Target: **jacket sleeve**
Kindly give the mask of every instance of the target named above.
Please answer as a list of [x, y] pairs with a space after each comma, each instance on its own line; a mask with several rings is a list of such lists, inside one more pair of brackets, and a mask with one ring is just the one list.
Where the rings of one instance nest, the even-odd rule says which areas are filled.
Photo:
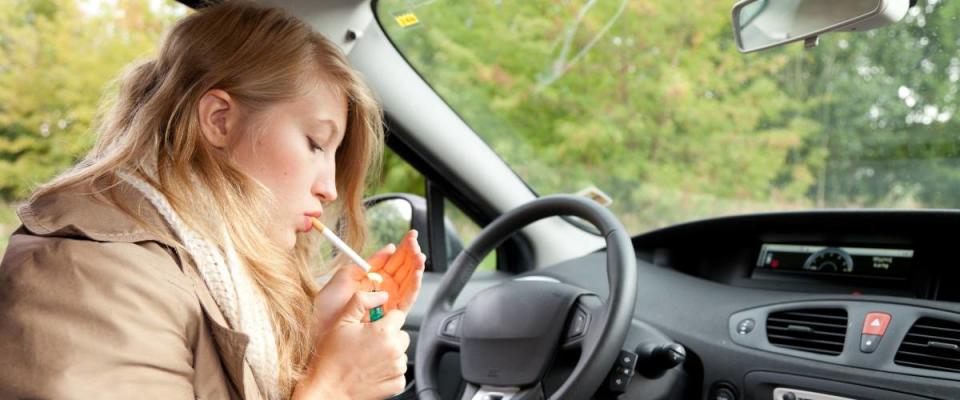
[[173, 259], [156, 243], [117, 243], [42, 237], [19, 233], [13, 237], [0, 267], [0, 381], [0, 398], [113, 399], [193, 399], [193, 356], [191, 345], [200, 310], [190, 285]]

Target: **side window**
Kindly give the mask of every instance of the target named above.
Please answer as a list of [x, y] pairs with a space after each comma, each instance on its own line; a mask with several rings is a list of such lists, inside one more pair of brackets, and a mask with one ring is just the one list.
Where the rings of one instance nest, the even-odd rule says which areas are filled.
[[[448, 200], [444, 202], [445, 209], [444, 212], [445, 217], [451, 221], [456, 234], [461, 240], [464, 248], [475, 239], [477, 235], [481, 232], [482, 228]], [[483, 259], [478, 267], [477, 271], [492, 271], [497, 269], [497, 265], [496, 250], [494, 250]], [[447, 248], [449, 253], [450, 246], [448, 244]]]
[[[402, 200], [388, 200], [368, 209], [367, 215], [370, 238], [368, 246], [365, 250], [368, 254], [396, 240], [409, 228], [412, 214], [409, 203]], [[391, 150], [385, 148], [383, 167], [379, 182], [373, 194], [404, 193], [425, 197], [426, 180], [421, 174]], [[444, 215], [446, 222], [448, 265], [453, 261], [460, 249], [466, 247], [483, 229], [449, 200], [444, 200]], [[485, 257], [478, 267], [478, 271], [492, 271], [497, 269], [496, 250]], [[427, 232], [420, 232], [422, 236]]]

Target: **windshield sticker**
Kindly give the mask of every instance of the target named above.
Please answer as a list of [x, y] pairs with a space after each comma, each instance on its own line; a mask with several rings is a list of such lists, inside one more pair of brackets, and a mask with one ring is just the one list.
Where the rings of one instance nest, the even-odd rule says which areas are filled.
[[393, 15], [393, 17], [400, 27], [404, 28], [408, 28], [419, 24], [419, 20], [416, 15], [412, 12], [404, 12]]
[[586, 197], [591, 199], [602, 205], [602, 206], [609, 207], [613, 202], [612, 198], [607, 194], [595, 186], [590, 186], [586, 188], [581, 190], [576, 193], [577, 195]]

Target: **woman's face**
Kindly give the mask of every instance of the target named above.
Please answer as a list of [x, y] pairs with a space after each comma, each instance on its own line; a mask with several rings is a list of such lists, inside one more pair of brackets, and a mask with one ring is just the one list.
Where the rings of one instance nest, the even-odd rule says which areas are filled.
[[336, 170], [335, 159], [336, 152], [343, 139], [346, 126], [347, 110], [346, 99], [325, 85], [318, 85], [310, 93], [294, 100], [273, 105], [262, 112], [252, 126], [241, 127], [242, 134], [235, 137], [228, 146], [229, 155], [241, 171], [258, 181], [272, 192], [277, 202], [272, 209], [272, 231], [268, 233], [284, 248], [293, 249], [298, 234], [310, 232], [308, 216], [321, 217], [325, 205], [335, 200], [337, 196], [335, 177]]

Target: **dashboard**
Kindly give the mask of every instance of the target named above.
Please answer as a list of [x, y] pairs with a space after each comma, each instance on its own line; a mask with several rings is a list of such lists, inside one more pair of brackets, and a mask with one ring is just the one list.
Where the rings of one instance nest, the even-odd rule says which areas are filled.
[[[636, 326], [648, 325], [686, 347], [689, 356], [683, 368], [655, 379], [638, 378], [619, 399], [697, 399], [720, 400], [801, 398], [848, 399], [960, 399], [960, 286], [960, 270], [955, 229], [960, 226], [960, 211], [830, 210], [742, 215], [690, 222], [634, 236], [639, 276]], [[605, 254], [599, 252], [536, 272], [605, 295]]]
[[960, 290], [951, 290], [951, 283], [960, 277], [960, 259], [956, 251], [957, 241], [951, 233], [960, 222], [960, 213], [952, 211], [814, 211], [807, 212], [757, 214], [719, 218], [674, 226], [637, 237], [634, 242], [639, 256], [656, 265], [665, 266], [705, 279], [734, 286], [796, 292], [859, 295], [881, 295], [954, 302], [960, 302]]

